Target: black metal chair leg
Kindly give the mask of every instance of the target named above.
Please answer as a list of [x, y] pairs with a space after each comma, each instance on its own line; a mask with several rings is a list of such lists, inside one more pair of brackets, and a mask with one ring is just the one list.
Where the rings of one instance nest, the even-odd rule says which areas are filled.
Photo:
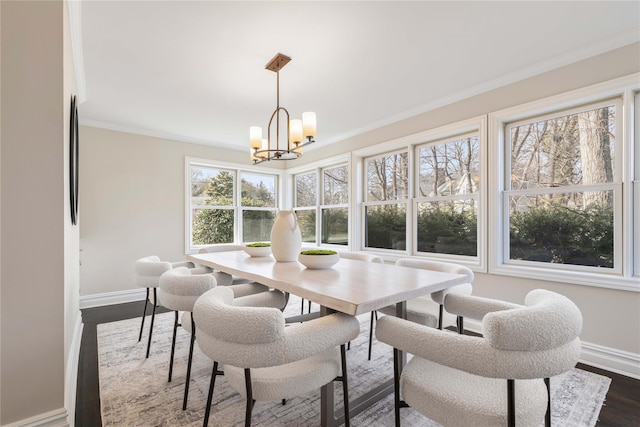
[[441, 330], [442, 330], [443, 326], [443, 314], [444, 308], [443, 304], [440, 304], [439, 307], [439, 312], [438, 325], [438, 329]]
[[146, 316], [147, 306], [147, 305], [149, 301], [149, 288], [146, 288], [146, 295], [144, 308], [142, 316], [141, 326], [140, 329], [138, 342], [140, 342], [142, 337], [142, 334]]
[[464, 334], [464, 319], [462, 316], [458, 316], [457, 319], [458, 333], [460, 334]]
[[150, 347], [152, 340], [152, 335], [155, 317], [155, 315], [157, 304], [157, 288], [153, 288], [153, 294], [154, 298], [153, 302], [153, 306], [151, 322], [146, 355], [146, 358], [149, 358], [150, 351]]
[[395, 423], [396, 427], [401, 427], [400, 416], [400, 363], [399, 350], [394, 348], [393, 353], [394, 357], [394, 401]]
[[347, 370], [346, 355], [345, 346], [344, 344], [340, 346], [341, 356], [342, 381], [343, 385], [344, 414], [345, 427], [350, 427], [349, 403], [348, 390], [348, 383]]
[[207, 427], [210, 414], [213, 393], [215, 385], [215, 379], [217, 375], [218, 362], [214, 362], [211, 377], [210, 384], [204, 418], [203, 427]]
[[544, 380], [547, 390], [548, 403], [547, 406], [547, 411], [545, 415], [545, 427], [550, 427], [551, 425], [551, 401], [550, 382], [550, 378], [545, 378]]
[[508, 400], [507, 411], [507, 415], [508, 427], [515, 427], [516, 410], [515, 405], [515, 380], [511, 379], [507, 379], [507, 392], [508, 392], [507, 396]]
[[245, 427], [251, 427], [251, 415], [253, 407], [255, 403], [255, 400], [253, 400], [252, 393], [250, 370], [249, 368], [245, 368], [244, 372], [245, 372], [246, 401]]
[[300, 314], [303, 315], [304, 313], [304, 299], [302, 299], [301, 302], [301, 310]]
[[309, 299], [308, 304], [308, 313], [311, 313], [311, 309], [312, 303]]
[[[370, 324], [369, 338], [368, 355], [368, 359], [370, 362], [371, 358], [372, 348], [372, 344], [374, 325], [374, 317], [377, 312], [376, 311], [372, 311], [371, 313]], [[377, 318], [376, 316], [376, 320], [377, 322]]]
[[168, 382], [171, 382], [172, 378], [172, 373], [174, 360], [175, 348], [176, 339], [178, 323], [178, 315], [179, 317], [178, 311], [175, 311], [174, 325], [173, 329], [172, 348], [171, 346], [170, 360], [168, 378]]
[[186, 410], [187, 405], [189, 388], [190, 384], [190, 378], [192, 362], [194, 345], [195, 341], [195, 331], [196, 333], [194, 317], [192, 313], [191, 315], [191, 325], [192, 329], [189, 354], [188, 359], [187, 371], [186, 375], [184, 396], [183, 401], [183, 410]]

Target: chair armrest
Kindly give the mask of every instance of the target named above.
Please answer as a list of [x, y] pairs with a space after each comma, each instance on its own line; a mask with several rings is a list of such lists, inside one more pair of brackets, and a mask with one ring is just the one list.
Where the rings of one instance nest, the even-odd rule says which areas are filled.
[[211, 268], [204, 266], [202, 266], [198, 265], [197, 267], [189, 269], [192, 275], [208, 274], [212, 273], [213, 270]]
[[477, 320], [482, 320], [487, 313], [523, 307], [521, 305], [492, 299], [452, 292], [445, 295], [444, 307], [447, 312], [460, 316]]
[[376, 336], [378, 340], [398, 349], [446, 366], [474, 373], [474, 365], [480, 365], [485, 363], [477, 363], [476, 360], [481, 360], [486, 356], [485, 351], [484, 339], [480, 337], [462, 335], [451, 332], [440, 330], [391, 316], [385, 316], [376, 323]]
[[181, 262], [175, 262], [171, 263], [172, 268], [182, 267], [193, 268], [195, 267], [194, 263], [187, 261], [183, 261]]
[[544, 351], [509, 351], [492, 348], [482, 337], [461, 335], [448, 331], [442, 331], [390, 316], [385, 316], [376, 324], [376, 336], [378, 340], [406, 352], [448, 367], [484, 377], [510, 379], [526, 379], [552, 377], [572, 368], [580, 357], [581, 349], [580, 339], [577, 339], [560, 347]]
[[258, 286], [264, 287], [265, 291], [241, 296], [235, 296], [247, 291], [245, 284], [241, 285], [231, 285], [225, 287], [232, 290], [234, 294], [233, 306], [256, 307], [268, 307], [280, 309], [283, 309], [286, 304], [284, 293], [278, 290], [273, 290], [269, 291], [264, 285], [254, 284]]
[[346, 343], [356, 338], [360, 331], [360, 325], [357, 319], [353, 316], [341, 313], [335, 313], [298, 324], [291, 325], [285, 328], [284, 349], [285, 363], [303, 359]]

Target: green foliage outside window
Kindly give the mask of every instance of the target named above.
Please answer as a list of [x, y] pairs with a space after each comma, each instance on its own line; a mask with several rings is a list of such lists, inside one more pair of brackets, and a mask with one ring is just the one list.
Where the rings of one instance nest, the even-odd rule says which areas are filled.
[[[235, 213], [234, 209], [211, 208], [196, 210], [193, 220], [193, 244], [198, 245], [226, 243], [232, 243], [234, 239], [234, 227]], [[210, 180], [204, 191], [206, 195], [205, 204], [212, 206], [233, 206], [233, 193], [234, 179], [231, 173], [222, 171]], [[274, 204], [272, 193], [268, 191], [262, 182], [256, 185], [243, 180], [241, 203], [242, 207], [263, 207]], [[265, 239], [265, 221], [273, 221], [273, 212], [261, 210], [245, 210], [243, 214], [243, 224], [245, 224], [245, 235], [255, 236], [257, 238], [244, 240], [268, 240], [268, 235]]]
[[473, 256], [477, 256], [477, 216], [474, 209], [461, 210], [457, 209], [436, 209], [420, 213], [418, 217], [417, 238], [418, 252], [439, 253]]
[[536, 206], [529, 209], [511, 214], [510, 223], [510, 259], [599, 267], [613, 268], [613, 210], [611, 206], [593, 205], [586, 208], [572, 208], [560, 205], [551, 204], [546, 206]]

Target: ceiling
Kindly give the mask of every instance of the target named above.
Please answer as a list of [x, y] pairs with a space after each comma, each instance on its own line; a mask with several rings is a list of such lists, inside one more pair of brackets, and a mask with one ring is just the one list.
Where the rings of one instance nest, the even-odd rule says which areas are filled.
[[279, 51], [293, 58], [280, 72], [280, 103], [297, 119], [304, 110], [317, 112], [318, 142], [309, 148], [316, 149], [345, 138], [424, 111], [640, 40], [640, 1], [500, 2], [415, 2], [342, 2], [83, 1], [77, 22], [72, 18], [72, 31], [80, 35], [82, 55], [75, 55], [81, 103], [79, 111], [82, 124], [248, 151], [249, 125], [266, 126], [276, 103], [276, 74], [263, 67]]

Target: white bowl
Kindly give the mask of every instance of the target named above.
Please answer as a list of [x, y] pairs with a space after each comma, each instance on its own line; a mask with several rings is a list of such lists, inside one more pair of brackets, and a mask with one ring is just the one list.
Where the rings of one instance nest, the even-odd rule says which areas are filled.
[[326, 269], [331, 267], [335, 264], [340, 260], [339, 254], [321, 255], [307, 255], [299, 254], [298, 261], [306, 267], [310, 269]]
[[271, 253], [271, 247], [269, 246], [261, 247], [257, 247], [245, 246], [244, 249], [245, 252], [252, 257], [265, 257], [270, 255]]

